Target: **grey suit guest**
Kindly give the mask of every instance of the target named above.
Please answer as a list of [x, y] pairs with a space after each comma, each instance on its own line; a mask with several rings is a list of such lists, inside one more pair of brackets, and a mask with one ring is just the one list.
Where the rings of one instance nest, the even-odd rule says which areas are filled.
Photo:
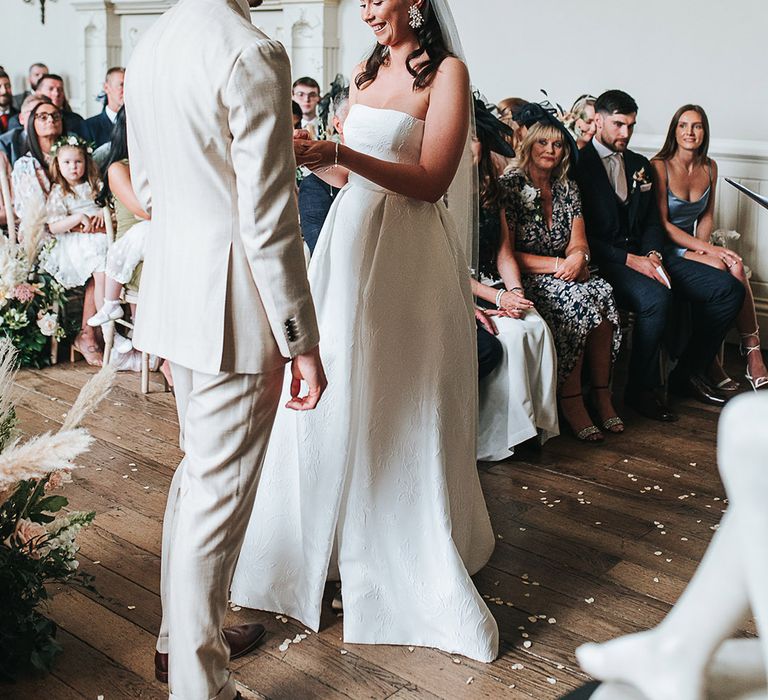
[[[305, 269], [295, 199], [289, 64], [285, 49], [251, 25], [248, 0], [181, 0], [151, 27], [133, 53], [126, 75], [126, 106], [132, 182], [142, 208], [151, 215], [133, 345], [167, 358], [172, 366], [184, 457], [172, 481], [164, 522], [161, 581], [162, 620], [156, 655], [157, 676], [167, 663], [170, 697], [180, 700], [230, 700], [239, 696], [226, 665], [233, 646], [221, 634], [229, 587], [254, 502], [258, 480], [278, 402], [287, 358], [293, 358], [290, 409], [314, 409], [326, 384], [318, 352], [318, 329]], [[298, 397], [302, 377], [309, 383], [309, 395]], [[244, 631], [250, 645], [258, 641], [257, 631]]]

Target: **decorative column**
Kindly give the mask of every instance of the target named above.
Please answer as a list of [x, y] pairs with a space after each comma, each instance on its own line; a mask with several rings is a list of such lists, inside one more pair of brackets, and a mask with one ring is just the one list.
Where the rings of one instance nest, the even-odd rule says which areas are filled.
[[113, 3], [109, 0], [72, 0], [72, 6], [77, 12], [79, 28], [79, 70], [77, 83], [71, 86], [69, 98], [73, 108], [87, 118], [101, 111], [102, 106], [95, 98], [102, 90], [106, 70], [115, 65], [121, 65], [119, 25], [118, 19], [115, 15]]
[[[314, 77], [325, 91], [339, 70], [338, 60], [339, 52], [338, 19], [339, 0], [282, 0], [282, 36], [278, 37], [284, 44], [291, 59], [293, 77], [306, 76]], [[254, 20], [258, 20], [260, 10], [253, 12]], [[265, 10], [269, 11], [269, 6], [265, 2]]]

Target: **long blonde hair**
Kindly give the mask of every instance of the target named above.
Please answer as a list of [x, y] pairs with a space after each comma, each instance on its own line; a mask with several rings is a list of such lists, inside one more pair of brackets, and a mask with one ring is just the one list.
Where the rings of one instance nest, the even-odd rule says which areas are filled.
[[569, 144], [562, 131], [553, 125], [537, 122], [530, 127], [518, 150], [516, 167], [528, 175], [531, 158], [531, 154], [533, 143], [542, 138], [552, 139], [557, 138], [563, 142], [563, 155], [560, 161], [553, 170], [553, 178], [563, 184], [567, 184], [571, 155]]

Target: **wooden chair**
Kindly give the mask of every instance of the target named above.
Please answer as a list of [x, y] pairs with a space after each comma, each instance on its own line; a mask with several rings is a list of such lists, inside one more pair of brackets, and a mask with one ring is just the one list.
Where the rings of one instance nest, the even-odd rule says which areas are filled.
[[[0, 195], [2, 198], [3, 207], [6, 214], [8, 236], [11, 243], [17, 243], [17, 234], [16, 223], [7, 171], [5, 167], [6, 159], [0, 157]], [[53, 366], [58, 362], [58, 342], [55, 337], [51, 337], [50, 361]], [[60, 310], [58, 302], [54, 302], [52, 310], [58, 318]]]

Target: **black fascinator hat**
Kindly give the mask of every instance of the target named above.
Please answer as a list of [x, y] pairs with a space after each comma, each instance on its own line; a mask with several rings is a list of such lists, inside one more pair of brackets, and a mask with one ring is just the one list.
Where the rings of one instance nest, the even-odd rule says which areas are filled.
[[578, 161], [579, 151], [576, 141], [572, 134], [559, 118], [557, 110], [548, 102], [542, 103], [530, 103], [523, 105], [512, 113], [512, 119], [520, 125], [529, 128], [538, 123], [553, 126], [561, 132], [571, 152], [571, 161], [573, 165]]
[[516, 154], [507, 140], [513, 136], [513, 129], [498, 119], [481, 97], [476, 94], [473, 97], [477, 137], [484, 148], [508, 158], [513, 158]]

